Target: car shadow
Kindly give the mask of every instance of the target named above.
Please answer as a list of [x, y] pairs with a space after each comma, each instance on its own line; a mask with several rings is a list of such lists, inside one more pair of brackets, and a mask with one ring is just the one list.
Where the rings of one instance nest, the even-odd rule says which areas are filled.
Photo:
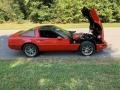
[[[82, 58], [92, 58], [96, 57], [94, 58], [98, 57], [102, 58], [100, 57], [113, 57], [113, 55], [112, 54], [118, 50], [113, 50], [111, 45], [109, 45], [107, 49], [104, 49], [104, 50], [97, 53], [91, 56], [86, 57], [81, 55], [77, 52], [50, 52], [42, 53], [38, 56], [34, 58], [39, 59], [46, 59], [44, 60], [49, 59], [57, 59], [55, 58], [60, 59], [66, 59], [79, 58], [77, 59]], [[4, 35], [2, 36], [0, 36], [0, 59], [7, 59], [5, 60], [10, 59], [25, 58], [29, 58], [25, 56], [23, 52], [10, 49], [8, 46], [8, 37], [10, 36]]]

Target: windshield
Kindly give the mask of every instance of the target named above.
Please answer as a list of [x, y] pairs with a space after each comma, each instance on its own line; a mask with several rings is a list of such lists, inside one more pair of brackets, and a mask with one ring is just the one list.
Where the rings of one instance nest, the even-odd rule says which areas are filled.
[[56, 27], [55, 30], [59, 33], [61, 33], [66, 36], [70, 38], [71, 38], [71, 33], [70, 32], [59, 27]]

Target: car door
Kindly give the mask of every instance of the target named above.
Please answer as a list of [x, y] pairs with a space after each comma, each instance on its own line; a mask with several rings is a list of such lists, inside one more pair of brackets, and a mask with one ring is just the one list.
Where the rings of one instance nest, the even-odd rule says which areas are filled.
[[67, 51], [71, 48], [69, 48], [70, 42], [68, 38], [65, 38], [54, 32], [50, 30], [40, 30], [40, 36], [38, 40], [37, 39], [40, 51]]

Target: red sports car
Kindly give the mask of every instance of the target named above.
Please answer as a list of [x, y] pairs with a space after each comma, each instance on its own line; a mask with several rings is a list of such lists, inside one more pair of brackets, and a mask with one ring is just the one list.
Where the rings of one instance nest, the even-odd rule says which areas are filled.
[[40, 51], [41, 52], [56, 51], [79, 51], [82, 55], [87, 56], [89, 56], [107, 47], [107, 44], [104, 39], [104, 33], [102, 24], [98, 15], [97, 14], [95, 9], [89, 9], [85, 7], [82, 10], [83, 15], [88, 19], [90, 23], [90, 27], [89, 28], [91, 33], [77, 33], [74, 31], [69, 31], [65, 30], [53, 25], [49, 25], [41, 26], [34, 28], [31, 29], [26, 31], [20, 31], [10, 36], [8, 40], [8, 44], [9, 48], [18, 50], [22, 50], [25, 54], [26, 56], [33, 57], [38, 55]]

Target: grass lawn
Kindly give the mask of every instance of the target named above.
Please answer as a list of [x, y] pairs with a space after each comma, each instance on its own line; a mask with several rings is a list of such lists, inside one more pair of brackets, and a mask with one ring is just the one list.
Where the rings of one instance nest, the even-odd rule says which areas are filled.
[[27, 59], [29, 60], [0, 60], [0, 90], [120, 90], [120, 59], [115, 59], [91, 60], [73, 60], [69, 61], [61, 60], [55, 60], [57, 61], [50, 60], [44, 61], [46, 60], [31, 60]]
[[[6, 30], [12, 29], [16, 30], [17, 29], [21, 29], [19, 30], [24, 29], [26, 29], [31, 28], [42, 25], [46, 25], [44, 24], [37, 24], [28, 22], [28, 23], [21, 24], [11, 23], [6, 23], [0, 24], [0, 30], [2, 30], [6, 29], [4, 30], [8, 29]], [[79, 24], [54, 24], [56, 25], [66, 29], [71, 28], [88, 28], [89, 26], [89, 24], [87, 23], [81, 23]], [[103, 23], [104, 27], [120, 27], [120, 23], [104, 23], [104, 25]]]

